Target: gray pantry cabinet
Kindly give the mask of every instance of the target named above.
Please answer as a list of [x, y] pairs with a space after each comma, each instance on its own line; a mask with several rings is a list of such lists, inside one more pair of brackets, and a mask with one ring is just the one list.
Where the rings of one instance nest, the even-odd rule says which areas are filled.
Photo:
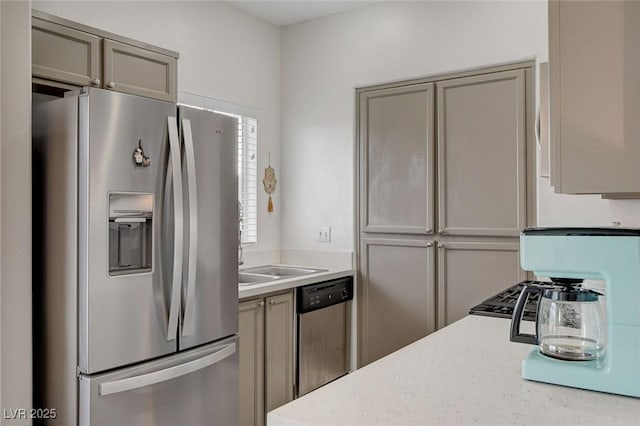
[[46, 87], [55, 87], [68, 90], [83, 86], [92, 86], [172, 102], [177, 102], [177, 53], [91, 28], [80, 24], [34, 10], [32, 18], [32, 74], [35, 84]]
[[551, 182], [556, 192], [572, 194], [612, 194], [611, 197], [622, 196], [635, 197], [640, 196], [640, 105], [640, 50], [638, 42], [640, 38], [640, 1], [564, 1], [550, 0], [548, 9], [549, 27], [549, 72], [551, 156]]
[[437, 327], [441, 328], [467, 315], [470, 307], [505, 289], [509, 286], [527, 278], [527, 274], [519, 266], [519, 242], [494, 242], [487, 239], [479, 241], [459, 241], [459, 239], [449, 239], [437, 242], [437, 310], [438, 314]]
[[435, 162], [434, 155], [434, 83], [426, 83], [401, 87], [363, 92], [360, 98], [360, 117], [359, 124], [361, 139], [360, 163], [362, 171], [362, 211], [363, 215], [362, 230], [368, 233], [431, 234], [434, 228], [433, 194], [434, 188], [433, 183]]
[[505, 237], [518, 237], [521, 229], [526, 228], [526, 209], [525, 86], [525, 73], [522, 69], [452, 79], [437, 82], [437, 175], [438, 235]]
[[240, 382], [239, 386], [240, 416], [240, 426], [264, 425], [266, 413], [292, 400], [294, 396], [294, 303], [293, 291], [239, 302], [239, 330]]
[[535, 222], [535, 144], [526, 142], [533, 139], [533, 61], [470, 72], [358, 89], [357, 93], [358, 111], [358, 180], [359, 350], [359, 365], [365, 365], [465, 316], [472, 306], [526, 277], [519, 265], [519, 232]]
[[435, 259], [434, 241], [395, 238], [360, 238], [360, 272], [362, 280], [358, 297], [359, 323], [359, 350], [361, 365], [367, 364], [392, 352], [435, 331], [436, 326]]

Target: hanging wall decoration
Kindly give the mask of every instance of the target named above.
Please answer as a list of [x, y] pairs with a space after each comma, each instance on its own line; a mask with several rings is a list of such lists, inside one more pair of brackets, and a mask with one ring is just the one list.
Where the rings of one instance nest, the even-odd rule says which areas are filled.
[[270, 160], [270, 152], [269, 155], [269, 166], [265, 170], [265, 175], [263, 181], [264, 188], [266, 193], [269, 194], [268, 207], [268, 212], [273, 212], [273, 204], [271, 195], [275, 192], [276, 188], [277, 180], [275, 176], [275, 170], [271, 167]]

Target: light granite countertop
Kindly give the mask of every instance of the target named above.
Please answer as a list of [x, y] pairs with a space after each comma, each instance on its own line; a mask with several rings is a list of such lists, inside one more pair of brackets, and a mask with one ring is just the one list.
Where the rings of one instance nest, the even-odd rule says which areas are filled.
[[521, 362], [534, 346], [509, 342], [509, 320], [475, 316], [469, 316], [355, 372], [268, 413], [267, 426], [320, 425], [537, 425], [640, 425], [640, 399], [528, 381], [521, 378]]
[[[324, 267], [326, 271], [311, 274], [288, 278], [279, 279], [263, 283], [239, 286], [239, 299], [244, 300], [270, 293], [281, 291], [301, 286], [344, 277], [348, 276], [352, 276], [354, 272], [352, 268], [348, 267]], [[318, 267], [311, 265], [277, 265], [280, 266], [289, 266], [314, 268]]]

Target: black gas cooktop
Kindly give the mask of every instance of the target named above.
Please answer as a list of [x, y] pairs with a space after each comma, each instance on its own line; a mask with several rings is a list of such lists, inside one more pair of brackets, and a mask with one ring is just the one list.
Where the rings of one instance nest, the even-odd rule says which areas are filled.
[[[524, 281], [509, 288], [486, 300], [480, 304], [471, 308], [468, 314], [504, 318], [511, 319], [515, 306], [524, 284], [535, 284], [540, 283], [535, 281]], [[535, 321], [537, 306], [539, 298], [539, 293], [535, 293], [530, 295], [524, 310], [522, 320]]]

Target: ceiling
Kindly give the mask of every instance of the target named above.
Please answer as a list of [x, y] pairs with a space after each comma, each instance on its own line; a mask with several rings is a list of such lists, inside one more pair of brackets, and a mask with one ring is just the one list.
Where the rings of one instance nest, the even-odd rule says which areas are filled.
[[312, 0], [298, 0], [276, 1], [266, 0], [258, 1], [228, 0], [223, 2], [278, 26], [283, 26], [330, 14], [371, 3], [376, 0], [360, 1], [324, 0], [326, 1]]

